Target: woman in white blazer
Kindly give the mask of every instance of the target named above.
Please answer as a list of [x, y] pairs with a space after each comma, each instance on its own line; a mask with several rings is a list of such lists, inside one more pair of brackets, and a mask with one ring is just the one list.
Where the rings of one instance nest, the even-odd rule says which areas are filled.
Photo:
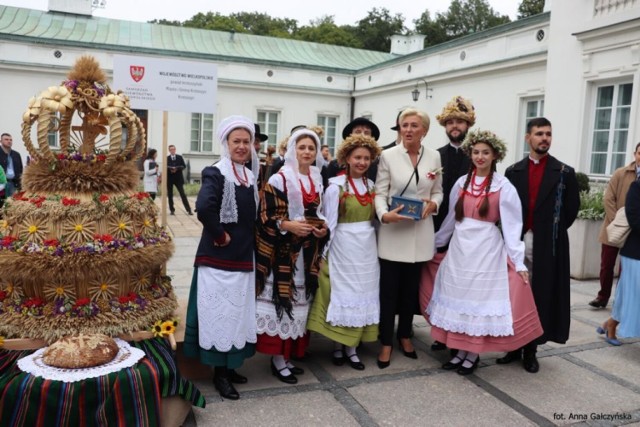
[[158, 190], [158, 179], [160, 175], [160, 169], [158, 164], [156, 163], [157, 151], [156, 149], [149, 149], [147, 156], [143, 164], [144, 168], [144, 178], [143, 176], [144, 191], [148, 193], [154, 201]]
[[[405, 356], [416, 359], [417, 355], [410, 340], [412, 319], [418, 305], [418, 291], [422, 263], [431, 259], [435, 251], [433, 218], [443, 198], [441, 161], [438, 151], [425, 147], [423, 140], [429, 130], [430, 120], [426, 113], [410, 108], [402, 112], [399, 118], [402, 143], [382, 152], [377, 174], [375, 204], [376, 212], [381, 224], [378, 239], [378, 255], [380, 259], [380, 339], [382, 346], [377, 362], [380, 369], [388, 368], [391, 356], [395, 313], [399, 314], [397, 333], [400, 348]], [[403, 214], [403, 205], [390, 210], [393, 195], [422, 201], [422, 210], [419, 221]]]

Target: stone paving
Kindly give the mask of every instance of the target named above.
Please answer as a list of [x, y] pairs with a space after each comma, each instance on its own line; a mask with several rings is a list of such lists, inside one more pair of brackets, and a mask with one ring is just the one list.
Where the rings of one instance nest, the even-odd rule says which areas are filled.
[[[355, 371], [347, 365], [336, 367], [330, 361], [333, 344], [319, 334], [312, 335], [309, 356], [297, 365], [306, 369], [296, 385], [285, 385], [271, 375], [268, 356], [257, 354], [238, 371], [249, 378], [248, 384], [236, 386], [242, 397], [237, 401], [223, 400], [212, 386], [210, 368], [182, 356], [178, 347], [178, 357], [183, 374], [193, 380], [208, 401], [205, 409], [194, 408], [183, 426], [308, 426], [356, 426], [415, 425], [472, 426], [580, 425], [599, 426], [640, 425], [640, 339], [624, 340], [621, 347], [610, 346], [594, 330], [610, 315], [610, 307], [596, 311], [586, 304], [595, 296], [599, 287], [597, 280], [571, 282], [572, 318], [570, 341], [565, 345], [551, 344], [539, 346], [540, 373], [530, 374], [523, 370], [521, 364], [497, 365], [494, 360], [502, 355], [496, 353], [482, 354], [479, 367], [472, 376], [463, 377], [439, 368], [449, 357], [448, 351], [435, 352], [430, 349], [431, 339], [427, 323], [419, 315], [414, 318], [414, 345], [418, 353], [418, 360], [405, 358], [396, 347], [390, 368], [381, 370], [375, 365], [378, 343], [362, 344], [359, 354], [366, 367], [365, 371]], [[167, 267], [183, 310], [188, 296], [193, 262], [201, 228], [196, 216], [190, 216], [178, 209], [175, 216], [168, 216], [168, 225], [175, 237], [176, 252]]]

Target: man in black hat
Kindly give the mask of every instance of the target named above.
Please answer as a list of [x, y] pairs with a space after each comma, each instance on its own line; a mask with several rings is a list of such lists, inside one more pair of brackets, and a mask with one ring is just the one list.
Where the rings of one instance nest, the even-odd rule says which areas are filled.
[[[380, 130], [375, 124], [365, 117], [358, 117], [346, 125], [342, 132], [342, 136], [343, 140], [352, 135], [364, 135], [373, 137], [377, 141], [380, 136]], [[336, 159], [333, 159], [326, 167], [322, 168], [322, 175], [325, 188], [328, 186], [328, 180], [344, 172], [344, 167], [340, 167]], [[374, 162], [369, 169], [368, 174], [368, 178], [375, 182], [377, 171], [377, 162]]]
[[400, 144], [401, 140], [400, 130], [399, 119], [400, 116], [404, 110], [400, 110], [402, 111], [399, 111], [396, 118], [396, 122], [395, 126], [394, 126], [389, 129], [396, 131], [396, 140], [395, 140], [388, 144], [382, 147], [383, 150], [385, 150], [393, 147], [399, 144]]

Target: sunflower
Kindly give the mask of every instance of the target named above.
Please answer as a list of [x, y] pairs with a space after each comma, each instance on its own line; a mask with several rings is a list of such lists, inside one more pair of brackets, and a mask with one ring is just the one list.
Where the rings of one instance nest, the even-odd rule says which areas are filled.
[[131, 219], [128, 215], [124, 214], [120, 214], [108, 220], [108, 225], [110, 234], [117, 238], [126, 238], [131, 237], [132, 233], [132, 226]]
[[89, 294], [92, 301], [96, 301], [100, 299], [108, 300], [113, 297], [114, 293], [117, 289], [118, 285], [112, 282], [109, 278], [99, 277], [90, 282], [89, 290]]
[[44, 291], [46, 297], [50, 300], [63, 299], [67, 298], [68, 299], [75, 300], [76, 298], [75, 291], [70, 285], [61, 283], [50, 283], [45, 286]]
[[85, 216], [82, 217], [78, 216], [73, 216], [67, 220], [63, 226], [63, 235], [69, 242], [78, 243], [83, 243], [93, 241], [93, 237], [96, 233], [96, 222]]
[[48, 235], [49, 231], [47, 226], [43, 219], [32, 216], [29, 216], [24, 219], [20, 228], [19, 234], [20, 238], [26, 240], [27, 242], [42, 243], [45, 237]]
[[1, 221], [0, 219], [0, 236], [9, 235], [11, 231], [11, 226], [7, 220], [6, 219], [2, 219]]
[[163, 337], [163, 325], [161, 319], [153, 324], [151, 331], [153, 333], [154, 337]]
[[169, 335], [174, 333], [176, 329], [175, 325], [173, 320], [168, 320], [164, 322], [163, 322], [161, 326], [163, 335]]

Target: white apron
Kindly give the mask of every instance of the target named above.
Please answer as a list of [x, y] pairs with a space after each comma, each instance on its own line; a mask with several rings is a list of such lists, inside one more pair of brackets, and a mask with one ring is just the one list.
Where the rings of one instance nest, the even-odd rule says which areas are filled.
[[513, 325], [509, 292], [506, 250], [499, 229], [493, 223], [466, 217], [456, 224], [447, 254], [439, 268], [436, 276], [433, 296], [427, 310], [432, 324], [450, 332], [462, 333], [472, 336], [506, 336], [513, 335]]
[[380, 314], [379, 295], [379, 266], [375, 230], [370, 221], [352, 223], [339, 223], [336, 227], [329, 251], [329, 271], [331, 291], [326, 321], [334, 326], [353, 327], [360, 327], [378, 323]]
[[247, 342], [256, 344], [255, 305], [255, 275], [254, 271], [242, 272], [221, 270], [209, 267], [199, 266], [198, 270], [197, 285], [197, 305], [199, 328], [199, 344], [201, 348], [208, 350], [214, 348], [220, 352], [229, 352], [234, 345], [237, 349], [242, 349]]

